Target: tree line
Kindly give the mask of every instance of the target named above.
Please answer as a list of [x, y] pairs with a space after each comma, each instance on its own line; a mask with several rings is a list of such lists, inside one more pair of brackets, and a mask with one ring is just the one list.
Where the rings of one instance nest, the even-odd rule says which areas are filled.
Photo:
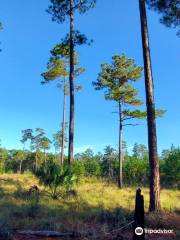
[[[24, 148], [20, 150], [16, 149], [9, 150], [1, 147], [0, 150], [0, 173], [21, 173], [30, 172], [37, 174], [38, 169], [45, 165], [48, 166], [52, 162], [60, 166], [61, 158], [59, 154], [60, 149], [57, 149], [57, 143], [53, 136], [51, 143], [54, 147], [54, 153], [50, 152], [49, 147], [42, 138], [42, 144], [40, 144], [38, 149], [30, 145], [30, 149], [26, 149]], [[92, 149], [88, 149], [81, 153], [76, 153], [74, 156], [74, 160], [71, 166], [74, 173], [81, 181], [85, 177], [95, 177], [102, 178], [109, 182], [118, 182], [119, 163], [118, 150], [109, 145], [105, 147], [103, 152], [94, 153]], [[131, 152], [128, 151], [126, 142], [123, 142], [123, 163], [124, 167], [123, 176], [124, 186], [148, 186], [149, 180], [148, 148], [142, 144], [135, 143]], [[160, 163], [160, 169], [161, 183], [163, 187], [171, 187], [180, 188], [180, 149], [175, 147], [172, 145], [170, 149], [166, 149], [162, 151], [161, 155], [158, 156]], [[64, 167], [68, 166], [68, 156], [65, 156], [64, 161]]]

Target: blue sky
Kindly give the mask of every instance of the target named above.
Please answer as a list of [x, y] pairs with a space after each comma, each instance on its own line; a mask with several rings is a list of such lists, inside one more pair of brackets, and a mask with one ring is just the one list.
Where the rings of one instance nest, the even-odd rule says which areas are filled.
[[[33, 0], [29, 1], [17, 0], [1, 0], [0, 7], [0, 19], [3, 23], [4, 29], [0, 34], [1, 47], [3, 50], [0, 54], [0, 77], [1, 81], [0, 92], [0, 137], [2, 141], [2, 146], [9, 148], [20, 148], [21, 129], [43, 127], [49, 137], [58, 130], [62, 114], [62, 94], [55, 84], [44, 86], [40, 85], [41, 78], [40, 74], [44, 71], [52, 48], [68, 31], [68, 22], [60, 25], [51, 21], [51, 16], [45, 12], [49, 4], [49, 0]], [[96, 7], [84, 15], [76, 16], [75, 27], [95, 41], [90, 47], [85, 46], [77, 49], [80, 55], [80, 64], [86, 68], [86, 73], [76, 80], [83, 85], [84, 91], [76, 94], [75, 135], [75, 152], [82, 151], [89, 147], [96, 151], [102, 151], [107, 144], [117, 147], [118, 125], [117, 116], [111, 113], [115, 110], [115, 103], [104, 100], [103, 92], [96, 92], [93, 88], [91, 82], [97, 78], [101, 63], [110, 62], [112, 55], [125, 53], [129, 57], [134, 58], [138, 65], [143, 66], [139, 17], [138, 1], [128, 0], [124, 1], [114, 0], [110, 1], [104, 0], [99, 0]], [[180, 41], [174, 29], [169, 29], [159, 23], [159, 16], [152, 11], [148, 11], [148, 19], [155, 90], [156, 107], [166, 109], [168, 113], [161, 119], [157, 120], [158, 150], [170, 147], [171, 144], [179, 145], [180, 127], [179, 121], [180, 117], [180, 109], [177, 105], [180, 101], [179, 86], [179, 63]], [[124, 139], [128, 142], [129, 151], [135, 142], [147, 144], [147, 132], [146, 121], [141, 126], [124, 128]], [[143, 76], [137, 84], [140, 97], [145, 100], [144, 89], [144, 81]]]

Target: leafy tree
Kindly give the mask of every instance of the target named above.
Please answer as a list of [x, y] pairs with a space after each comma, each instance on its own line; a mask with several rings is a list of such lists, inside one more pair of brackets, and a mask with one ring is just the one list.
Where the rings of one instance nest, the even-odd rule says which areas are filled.
[[74, 160], [72, 164], [72, 168], [75, 175], [79, 177], [78, 178], [80, 181], [82, 178], [81, 177], [85, 175], [85, 167], [83, 162], [82, 161]]
[[137, 66], [134, 60], [128, 58], [124, 55], [114, 55], [112, 58], [112, 64], [101, 64], [101, 71], [98, 77], [97, 82], [93, 82], [95, 89], [98, 90], [105, 89], [105, 100], [112, 100], [118, 103], [119, 126], [119, 152], [118, 150], [119, 156], [119, 175], [118, 184], [121, 189], [122, 187], [122, 162], [123, 164], [122, 134], [123, 126], [134, 125], [133, 123], [125, 122], [132, 119], [141, 118], [139, 119], [146, 117], [146, 112], [143, 112], [137, 109], [133, 110], [128, 109], [126, 106], [139, 106], [143, 104], [143, 102], [137, 98], [138, 91], [128, 82], [135, 82], [141, 77], [142, 68]]
[[[48, 142], [49, 145], [49, 140], [47, 141], [47, 138], [45, 141], [45, 134], [44, 129], [40, 128], [36, 128], [35, 131], [36, 134], [32, 136], [31, 141], [31, 149], [35, 151], [35, 158], [34, 171], [36, 172], [38, 168], [38, 156], [39, 158], [42, 154], [40, 152], [45, 146], [43, 145], [48, 143], [46, 142]], [[47, 145], [46, 146], [47, 148]]]
[[[180, 28], [180, 0], [146, 0], [146, 2], [150, 8], [160, 13], [161, 15], [160, 22], [164, 24], [165, 26], [169, 27]], [[177, 35], [179, 35], [180, 37], [180, 29], [179, 29], [177, 33]]]
[[0, 173], [4, 173], [4, 172], [6, 168], [6, 161], [7, 161], [9, 156], [8, 155], [8, 151], [4, 148], [0, 148]]
[[51, 143], [50, 139], [45, 136], [41, 138], [41, 148], [42, 148], [44, 152], [45, 162], [46, 160], [46, 150], [49, 150], [51, 145]]
[[[20, 141], [23, 145], [23, 151], [22, 156], [25, 152], [25, 145], [28, 140], [29, 140], [31, 141], [33, 136], [32, 135], [33, 130], [31, 129], [26, 129], [21, 131], [22, 135], [22, 139]], [[25, 155], [20, 157], [19, 156], [20, 161], [19, 170], [21, 174], [22, 172], [22, 163], [25, 157]]]
[[148, 29], [146, 12], [145, 1], [146, 0], [139, 0], [140, 16], [141, 25], [142, 43], [143, 52], [144, 66], [145, 80], [146, 98], [147, 114], [148, 136], [148, 147], [149, 153], [150, 175], [150, 197], [149, 210], [151, 211], [155, 211], [160, 209], [160, 184], [159, 167], [159, 163], [157, 149], [156, 123], [155, 120], [155, 112], [154, 91], [151, 61], [149, 43]]
[[87, 159], [87, 161], [91, 159], [93, 159], [94, 155], [94, 153], [92, 149], [90, 148], [86, 149], [81, 155], [82, 157], [82, 160], [86, 161]]
[[[62, 130], [60, 131], [59, 131], [54, 134], [53, 135], [53, 142], [55, 150], [55, 154], [58, 154], [56, 153], [60, 151], [61, 148], [61, 162], [60, 160], [61, 165], [63, 164], [64, 160], [64, 155], [62, 159], [62, 147], [64, 147], [65, 149], [66, 145], [65, 145], [67, 141], [66, 134], [65, 137]], [[67, 125], [66, 126], [67, 128]]]
[[19, 163], [19, 172], [22, 173], [22, 163], [25, 158], [25, 154], [24, 150], [17, 150], [15, 156], [14, 156]]
[[135, 143], [133, 149], [133, 156], [138, 159], [145, 159], [143, 158], [147, 157], [148, 153], [147, 147], [145, 145], [141, 144]]
[[103, 177], [109, 177], [107, 178], [112, 179], [117, 176], [116, 171], [117, 167], [116, 169], [117, 163], [116, 165], [117, 161], [117, 157], [116, 150], [112, 147], [109, 145], [105, 147], [104, 152], [104, 153], [101, 165], [102, 173]]
[[140, 161], [136, 158], [133, 155], [132, 157], [128, 157], [128, 158], [124, 165], [124, 176], [128, 184], [133, 185], [141, 184], [143, 186], [147, 184], [148, 183], [149, 171], [149, 167], [147, 159], [143, 159]]
[[100, 176], [101, 172], [100, 164], [98, 162], [95, 158], [92, 158], [92, 159], [84, 161], [85, 173], [87, 176], [96, 176], [96, 177]]
[[73, 152], [74, 132], [74, 80], [74, 74], [75, 76], [74, 69], [74, 51], [75, 45], [82, 45], [84, 42], [84, 35], [79, 34], [79, 41], [75, 42], [74, 20], [74, 15], [75, 11], [77, 11], [81, 14], [87, 12], [90, 8], [94, 7], [96, 1], [94, 0], [61, 0], [63, 1], [55, 0], [50, 0], [51, 4], [48, 9], [48, 11], [52, 16], [52, 20], [57, 22], [58, 23], [62, 23], [68, 18], [70, 21], [70, 27], [68, 39], [69, 39], [69, 58], [70, 66], [69, 75], [70, 97], [70, 106], [69, 127], [69, 144], [68, 155], [68, 159], [69, 165], [73, 160]]
[[164, 163], [161, 170], [162, 170], [162, 181], [165, 185], [170, 186], [175, 186], [180, 188], [180, 150], [178, 147], [177, 149], [171, 150], [170, 151], [168, 156], [164, 159]]
[[[21, 131], [22, 135], [22, 136], [21, 140], [20, 140], [23, 145], [23, 149], [24, 155], [25, 153], [25, 145], [28, 140], [32, 143], [33, 137], [33, 130], [31, 129], [25, 129]], [[22, 157], [21, 159], [19, 168], [20, 174], [22, 171], [22, 163], [24, 159]], [[25, 155], [24, 156], [25, 159]]]

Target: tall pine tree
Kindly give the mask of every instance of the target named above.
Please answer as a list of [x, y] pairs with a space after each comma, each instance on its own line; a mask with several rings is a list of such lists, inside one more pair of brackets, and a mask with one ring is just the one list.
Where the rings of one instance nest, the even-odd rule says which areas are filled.
[[50, 0], [51, 4], [48, 9], [48, 11], [52, 16], [52, 20], [57, 22], [58, 23], [63, 23], [68, 17], [70, 24], [69, 34], [70, 58], [70, 68], [69, 75], [70, 97], [70, 105], [69, 126], [69, 142], [68, 157], [68, 161], [69, 165], [73, 160], [74, 132], [74, 109], [75, 105], [74, 88], [74, 49], [76, 44], [83, 44], [84, 42], [83, 38], [81, 34], [79, 34], [79, 38], [80, 42], [78, 43], [75, 42], [74, 18], [74, 14], [76, 11], [82, 14], [86, 12], [91, 8], [95, 6], [95, 4], [96, 0]]

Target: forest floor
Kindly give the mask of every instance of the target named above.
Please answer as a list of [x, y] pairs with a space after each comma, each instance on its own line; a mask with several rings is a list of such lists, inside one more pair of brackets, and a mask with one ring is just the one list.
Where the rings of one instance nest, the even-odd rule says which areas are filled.
[[[61, 198], [54, 200], [47, 195], [48, 190], [38, 184], [37, 178], [30, 174], [4, 174], [0, 176], [0, 231], [6, 233], [12, 233], [14, 240], [52, 240], [52, 238], [40, 238], [33, 236], [28, 236], [17, 234], [16, 230], [47, 230], [78, 234], [71, 239], [90, 240], [116, 239], [127, 240], [132, 239], [132, 226], [130, 225], [120, 230], [119, 229], [132, 221], [133, 219], [134, 206], [136, 187], [125, 187], [120, 191], [115, 184], [106, 182], [102, 180], [89, 178], [83, 179], [82, 183], [75, 187], [77, 195], [65, 198]], [[146, 239], [161, 240], [180, 239], [180, 190], [174, 189], [161, 189], [161, 212], [157, 214], [148, 214], [148, 188], [141, 187], [143, 196], [144, 194], [146, 217], [146, 228], [157, 229], [173, 229], [175, 234], [164, 235], [158, 234], [147, 234]], [[28, 195], [28, 190], [32, 185], [37, 185], [40, 190], [40, 194], [38, 201]], [[69, 239], [71, 238], [55, 238], [58, 240], [63, 239]]]

